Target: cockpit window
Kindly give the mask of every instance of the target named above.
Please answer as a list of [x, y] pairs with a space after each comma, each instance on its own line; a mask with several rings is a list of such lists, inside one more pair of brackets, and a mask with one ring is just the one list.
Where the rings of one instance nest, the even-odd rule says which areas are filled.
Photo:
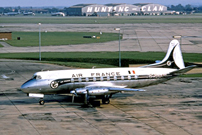
[[38, 79], [36, 80], [42, 79], [40, 75], [35, 75], [31, 78], [34, 79]]

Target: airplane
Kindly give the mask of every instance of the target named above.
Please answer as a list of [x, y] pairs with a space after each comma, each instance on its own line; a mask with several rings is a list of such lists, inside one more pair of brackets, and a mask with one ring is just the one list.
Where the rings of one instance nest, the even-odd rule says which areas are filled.
[[65, 14], [62, 12], [57, 12], [55, 13], [51, 13], [51, 16], [63, 16], [64, 18]]
[[[140, 92], [145, 90], [139, 88], [147, 86], [152, 85], [158, 84], [169, 80], [182, 74], [196, 67], [196, 65], [193, 65], [185, 67], [179, 42], [179, 41], [175, 39], [170, 42], [167, 53], [163, 60], [156, 63], [144, 66], [133, 68], [106, 68], [88, 69], [60, 70], [46, 71], [36, 72], [31, 79], [26, 82], [21, 86], [21, 90], [26, 93], [30, 97], [35, 97], [40, 98], [39, 103], [40, 105], [44, 105], [44, 95], [49, 94], [72, 94], [72, 102], [74, 102], [74, 96], [84, 96], [84, 105], [94, 104], [89, 102], [91, 98], [96, 96], [96, 99], [102, 99], [102, 104], [109, 104], [111, 96], [114, 94], [122, 92]], [[97, 105], [100, 106], [100, 101], [98, 101]]]
[[9, 13], [4, 13], [4, 15], [10, 16], [14, 16], [19, 14], [19, 12], [7, 12]]
[[31, 12], [24, 12], [23, 15], [26, 16], [32, 15], [35, 16], [35, 13]]

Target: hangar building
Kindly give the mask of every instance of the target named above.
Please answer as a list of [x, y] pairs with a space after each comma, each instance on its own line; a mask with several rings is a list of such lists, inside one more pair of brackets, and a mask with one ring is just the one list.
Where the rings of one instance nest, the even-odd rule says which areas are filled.
[[126, 4], [106, 4], [106, 7], [107, 5], [110, 9], [111, 7], [110, 15], [113, 16], [122, 16], [137, 15], [139, 13], [140, 9], [140, 7], [134, 5]]
[[145, 3], [139, 3], [137, 4], [133, 4], [135, 5], [139, 7], [140, 7], [140, 14], [143, 15], [161, 15], [166, 13], [167, 11], [167, 7], [159, 4]]
[[112, 3], [110, 4], [103, 5], [95, 4], [80, 4], [72, 6], [68, 8], [67, 9], [67, 15], [70, 16], [121, 16], [140, 15], [158, 15], [162, 14], [167, 11], [167, 7], [162, 5], [157, 4], [145, 3], [140, 3], [132, 5], [130, 4], [121, 3], [117, 3], [117, 4]]

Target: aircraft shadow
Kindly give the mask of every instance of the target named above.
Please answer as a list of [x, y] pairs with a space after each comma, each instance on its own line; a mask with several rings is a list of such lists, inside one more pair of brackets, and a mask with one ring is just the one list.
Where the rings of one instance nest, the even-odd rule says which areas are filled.
[[[26, 94], [20, 91], [17, 91], [17, 94], [16, 92], [10, 93], [12, 92], [6, 93], [7, 92], [1, 93], [0, 94], [0, 105], [17, 105], [38, 104], [38, 102], [40, 98], [35, 98], [27, 97]], [[86, 106], [84, 106], [84, 98], [82, 97], [74, 97], [74, 101], [72, 104], [72, 96], [70, 95], [45, 95], [44, 99], [45, 103], [45, 105], [48, 104], [55, 104], [56, 102], [60, 104], [60, 105], [73, 106], [78, 107], [78, 106], [82, 108], [86, 108]], [[135, 95], [136, 94], [127, 93], [123, 93], [121, 94], [117, 94], [113, 95], [113, 97], [109, 100], [118, 99], [123, 100], [127, 98], [127, 97], [131, 97]], [[93, 99], [96, 100], [100, 100], [101, 103], [101, 99]], [[5, 99], [6, 97], [6, 100], [1, 100], [4, 99]], [[101, 105], [102, 107], [102, 104]]]

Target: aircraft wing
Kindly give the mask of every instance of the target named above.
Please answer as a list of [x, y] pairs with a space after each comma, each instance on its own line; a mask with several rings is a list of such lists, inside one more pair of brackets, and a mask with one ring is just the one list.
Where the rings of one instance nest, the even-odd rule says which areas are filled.
[[142, 91], [147, 91], [142, 89], [138, 89], [124, 88], [119, 88], [115, 87], [111, 87], [107, 89], [110, 91], [120, 91], [129, 92]]
[[117, 86], [119, 85], [115, 86], [117, 85], [113, 86], [105, 86], [95, 85], [91, 85], [86, 87], [85, 88], [89, 90], [96, 89], [107, 89], [109, 91], [121, 91], [130, 92], [141, 91], [145, 91], [147, 90], [140, 89], [126, 88], [128, 86]]
[[100, 94], [102, 95], [103, 93], [103, 95], [109, 92], [109, 93], [113, 92], [111, 93], [124, 92], [138, 92], [145, 91], [147, 90], [139, 89], [125, 88], [117, 86], [118, 87], [103, 86], [87, 86], [89, 87], [82, 88], [78, 88], [70, 92], [72, 94], [85, 94], [87, 93], [91, 95]]

